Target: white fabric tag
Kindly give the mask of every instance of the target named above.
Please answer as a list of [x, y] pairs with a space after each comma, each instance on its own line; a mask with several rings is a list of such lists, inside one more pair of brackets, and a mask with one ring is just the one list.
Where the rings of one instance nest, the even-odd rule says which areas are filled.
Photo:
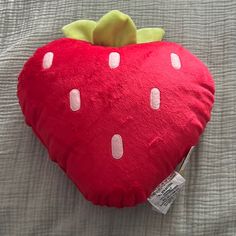
[[194, 150], [195, 146], [192, 146], [184, 160], [182, 162], [177, 169], [178, 172], [182, 175], [186, 167], [190, 160], [190, 158]]
[[163, 214], [166, 214], [172, 204], [176, 198], [178, 192], [183, 188], [185, 181], [185, 179], [177, 172], [173, 172], [170, 176], [165, 179], [154, 191], [148, 199], [148, 200], [151, 204], [155, 210]]

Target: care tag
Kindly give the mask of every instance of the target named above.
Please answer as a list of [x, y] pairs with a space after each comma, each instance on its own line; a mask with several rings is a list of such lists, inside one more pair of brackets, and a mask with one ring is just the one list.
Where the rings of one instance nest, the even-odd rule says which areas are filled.
[[192, 153], [195, 147], [196, 146], [192, 146], [189, 151], [187, 155], [184, 159], [178, 166], [176, 169], [179, 172], [174, 172], [162, 182], [157, 187], [151, 195], [147, 200], [150, 202], [153, 207], [154, 210], [159, 212], [165, 215], [176, 198], [178, 193], [183, 187], [185, 183], [185, 180], [183, 176], [182, 176], [185, 169], [190, 159]]
[[183, 188], [185, 181], [185, 179], [177, 172], [173, 172], [170, 176], [165, 179], [154, 191], [148, 199], [148, 200], [151, 204], [155, 210], [165, 215], [176, 198], [178, 192]]
[[194, 150], [195, 146], [192, 146], [189, 151], [186, 157], [185, 158], [177, 168], [177, 170], [182, 176], [183, 174], [183, 173], [186, 167], [190, 160], [190, 158]]

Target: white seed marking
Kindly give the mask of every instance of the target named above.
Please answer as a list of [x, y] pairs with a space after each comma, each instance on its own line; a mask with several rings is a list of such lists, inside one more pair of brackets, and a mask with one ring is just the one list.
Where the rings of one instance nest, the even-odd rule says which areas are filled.
[[181, 63], [180, 59], [178, 55], [174, 53], [171, 53], [171, 63], [173, 67], [173, 68], [177, 69], [177, 70], [181, 68]]
[[52, 52], [48, 52], [44, 55], [43, 60], [43, 61], [42, 65], [44, 69], [49, 69], [52, 65], [54, 54]]
[[76, 111], [79, 110], [81, 105], [80, 92], [78, 89], [72, 89], [70, 92], [69, 96], [70, 98], [70, 107], [72, 111]]
[[152, 88], [150, 95], [150, 104], [151, 108], [157, 110], [155, 109], [159, 109], [160, 105], [160, 92], [158, 88]]
[[109, 55], [109, 65], [111, 69], [117, 68], [119, 66], [120, 62], [120, 54], [116, 52], [111, 52]]
[[115, 136], [114, 134], [111, 140], [112, 154], [113, 158], [118, 159], [120, 159], [123, 155], [123, 143], [122, 138], [119, 134], [115, 134]]

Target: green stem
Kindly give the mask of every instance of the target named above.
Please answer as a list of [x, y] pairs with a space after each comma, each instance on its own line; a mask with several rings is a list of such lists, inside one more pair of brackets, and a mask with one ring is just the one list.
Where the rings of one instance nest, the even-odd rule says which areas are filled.
[[62, 30], [65, 36], [70, 38], [87, 41], [92, 43], [96, 45], [108, 46], [113, 47], [120, 47], [126, 45], [140, 43], [144, 43], [156, 41], [161, 41], [164, 36], [165, 31], [161, 28], [145, 28], [137, 30], [135, 25], [131, 18], [127, 15], [117, 10], [113, 10], [104, 15], [98, 22], [93, 21], [89, 20], [79, 20], [67, 25], [62, 28]]

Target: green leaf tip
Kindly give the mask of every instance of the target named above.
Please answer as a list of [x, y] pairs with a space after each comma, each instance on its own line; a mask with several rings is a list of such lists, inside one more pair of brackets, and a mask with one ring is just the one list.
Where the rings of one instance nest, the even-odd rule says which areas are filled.
[[73, 39], [82, 40], [98, 45], [114, 47], [120, 47], [126, 45], [140, 43], [144, 43], [156, 41], [161, 41], [164, 36], [165, 31], [161, 28], [145, 28], [137, 30], [135, 25], [131, 18], [127, 15], [117, 10], [112, 10], [99, 19], [98, 22], [93, 21], [89, 20], [79, 20], [71, 23], [63, 27], [62, 31], [66, 37], [73, 38]]
[[161, 41], [163, 39], [165, 32], [162, 28], [143, 28], [138, 30], [137, 31], [137, 43], [143, 43], [157, 41]]
[[115, 10], [114, 10], [112, 11], [111, 11], [105, 15], [97, 22], [97, 26], [95, 28], [93, 32], [94, 43], [98, 45], [110, 46], [119, 47], [125, 45], [131, 44], [135, 44], [136, 42], [136, 27], [132, 20], [128, 15], [124, 14], [119, 11]]
[[80, 20], [73, 22], [63, 27], [62, 30], [63, 33], [66, 37], [75, 39], [84, 40], [93, 43], [93, 32], [96, 26], [96, 22], [95, 21], [87, 20]]

